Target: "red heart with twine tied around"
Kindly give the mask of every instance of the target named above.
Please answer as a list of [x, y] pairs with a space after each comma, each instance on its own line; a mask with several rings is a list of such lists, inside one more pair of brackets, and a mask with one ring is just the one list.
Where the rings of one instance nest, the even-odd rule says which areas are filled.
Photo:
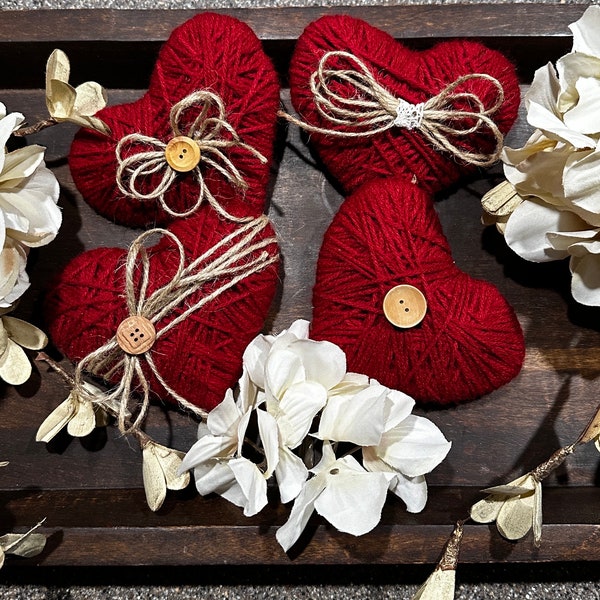
[[[125, 195], [116, 183], [118, 164], [116, 153], [119, 142], [127, 135], [136, 134], [154, 138], [166, 143], [175, 136], [169, 118], [173, 106], [191, 94], [203, 90], [220, 98], [228, 126], [219, 128], [218, 134], [222, 139], [231, 142], [237, 134], [242, 144], [233, 144], [223, 151], [246, 184], [240, 187], [232, 184], [213, 163], [199, 163], [205, 185], [226, 211], [238, 217], [257, 216], [264, 212], [276, 123], [276, 115], [280, 100], [278, 76], [255, 34], [247, 25], [229, 16], [212, 13], [201, 13], [175, 29], [160, 51], [146, 94], [136, 102], [105, 108], [96, 115], [112, 129], [109, 137], [88, 129], [79, 130], [73, 141], [69, 161], [74, 182], [85, 200], [99, 213], [114, 221], [131, 226], [165, 225], [174, 217], [153, 200], [143, 200]], [[198, 180], [193, 172], [178, 173], [174, 183], [165, 195], [165, 203], [177, 214], [185, 213], [193, 206], [198, 194]], [[148, 170], [140, 175], [141, 193], [156, 189], [161, 174]], [[261, 154], [266, 160], [262, 163], [248, 147]], [[215, 117], [212, 111], [207, 117]]]
[[[505, 384], [519, 373], [524, 359], [525, 347], [522, 331], [513, 309], [493, 285], [473, 278], [456, 267], [429, 194], [416, 186], [397, 178], [370, 182], [345, 200], [326, 233], [319, 256], [313, 298], [312, 338], [333, 341], [346, 352], [349, 370], [366, 374], [387, 386], [404, 391], [419, 401], [442, 404], [455, 403], [477, 398]], [[417, 288], [426, 300], [427, 308], [422, 321], [411, 327], [401, 328], [389, 321], [385, 315], [383, 304], [389, 289], [407, 285]], [[397, 300], [403, 312], [406, 305], [401, 298]]]
[[[185, 266], [199, 257], [205, 256], [190, 273], [204, 273], [191, 289], [192, 293], [175, 303], [165, 315], [153, 322], [158, 337], [147, 353], [156, 368], [153, 372], [144, 354], [139, 360], [150, 389], [163, 400], [173, 400], [160, 379], [187, 401], [206, 410], [211, 409], [223, 400], [226, 389], [233, 386], [240, 376], [243, 350], [260, 331], [278, 284], [278, 249], [273, 230], [267, 218], [263, 217], [246, 224], [237, 224], [223, 219], [208, 206], [204, 206], [192, 217], [173, 224], [168, 231], [183, 245]], [[59, 276], [46, 299], [45, 311], [51, 337], [56, 346], [72, 360], [79, 361], [114, 340], [120, 324], [136, 311], [128, 308], [127, 297], [132, 290], [137, 305], [142, 294], [143, 263], [141, 251], [130, 270], [133, 284], [127, 287], [127, 251], [115, 248], [97, 248], [77, 256]], [[143, 297], [150, 299], [157, 290], [173, 285], [181, 256], [173, 237], [165, 234], [155, 245], [147, 249], [148, 263], [148, 287]], [[118, 347], [107, 351], [107, 364], [95, 374], [117, 384], [122, 380], [123, 369], [110, 370], [126, 355]], [[144, 308], [153, 315], [181, 293], [177, 289], [160, 301], [152, 310], [148, 301]], [[202, 300], [207, 302], [169, 330], [164, 330], [189, 307]], [[222, 261], [233, 248], [236, 252], [226, 270]], [[264, 260], [264, 268], [252, 270], [252, 260]], [[235, 244], [245, 239], [245, 245], [235, 250]]]
[[[349, 194], [371, 179], [401, 176], [432, 193], [446, 188], [477, 167], [459, 155], [479, 155], [496, 154], [500, 149], [502, 135], [509, 130], [517, 116], [520, 92], [514, 67], [503, 55], [476, 42], [459, 40], [444, 42], [424, 51], [413, 51], [395, 40], [391, 36], [359, 19], [347, 16], [324, 16], [308, 26], [298, 40], [289, 71], [291, 96], [294, 107], [304, 122], [316, 129], [308, 129], [311, 141], [325, 165]], [[441, 118], [442, 144], [436, 147], [411, 120], [410, 125], [392, 126], [376, 134], [356, 137], [342, 137], [334, 133], [367, 132], [394, 121], [393, 113], [400, 98], [409, 104], [409, 118], [414, 106], [428, 102], [437, 95], [441, 100], [445, 88], [451, 95], [440, 101], [443, 108], [450, 109], [454, 116]], [[500, 106], [484, 118], [496, 131], [484, 124], [472, 131], [478, 121], [475, 117], [459, 116], [459, 111], [490, 110], [497, 102]], [[346, 109], [356, 111], [357, 104], [366, 101], [360, 127], [348, 127]], [[380, 99], [374, 105], [372, 93], [365, 90], [365, 75], [374, 81], [388, 108], [380, 114]], [[320, 62], [322, 69], [318, 89], [334, 106], [317, 101], [311, 86], [311, 75], [318, 74]], [[449, 125], [462, 129], [460, 134], [447, 133], [444, 128]], [[448, 141], [457, 148], [457, 154], [443, 149]], [[480, 155], [476, 163], [486, 166]], [[317, 129], [329, 130], [327, 134], [319, 133]], [[333, 114], [332, 108], [343, 110]]]

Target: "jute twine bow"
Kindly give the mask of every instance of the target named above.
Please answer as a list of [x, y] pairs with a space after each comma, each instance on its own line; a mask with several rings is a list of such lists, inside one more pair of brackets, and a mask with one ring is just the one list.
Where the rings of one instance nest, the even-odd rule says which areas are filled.
[[[395, 127], [419, 131], [435, 148], [449, 153], [467, 163], [482, 167], [492, 165], [498, 158], [503, 146], [503, 135], [490, 116], [498, 110], [504, 101], [503, 87], [497, 79], [485, 73], [468, 74], [460, 77], [426, 102], [415, 105], [395, 96], [378, 82], [364, 63], [353, 54], [343, 51], [330, 51], [323, 55], [316, 71], [311, 74], [310, 87], [318, 113], [325, 119], [341, 129], [314, 126], [280, 111], [280, 115], [307, 131], [328, 135], [351, 138], [372, 136]], [[484, 128], [488, 129], [495, 141], [493, 152], [487, 153], [466, 150], [452, 140], [477, 133]], [[487, 108], [475, 93], [457, 90], [465, 82], [475, 79], [489, 81], [496, 89], [497, 95], [493, 104]], [[352, 85], [356, 92], [351, 95], [340, 95], [331, 84], [334, 82]], [[351, 68], [328, 67], [331, 59], [343, 59], [352, 64]], [[454, 108], [458, 101], [472, 105], [472, 110]]]
[[[199, 185], [199, 194], [193, 206], [182, 212], [178, 212], [171, 208], [165, 200], [165, 195], [180, 174], [169, 165], [165, 153], [168, 144], [159, 139], [138, 133], [126, 135], [117, 143], [116, 154], [118, 165], [116, 179], [119, 190], [125, 195], [141, 201], [157, 200], [165, 212], [175, 217], [186, 217], [195, 212], [205, 199], [223, 217], [236, 222], [246, 222], [252, 217], [235, 217], [228, 213], [218, 202], [205, 183], [201, 169], [203, 164], [216, 170], [232, 185], [242, 191], [248, 187], [239, 171], [225, 153], [229, 148], [238, 147], [249, 152], [262, 163], [268, 162], [266, 158], [257, 150], [241, 141], [236, 131], [226, 120], [224, 103], [218, 95], [207, 90], [199, 90], [187, 96], [173, 106], [170, 112], [170, 125], [174, 136], [185, 136], [191, 139], [197, 144], [200, 151], [200, 161], [193, 171]], [[181, 123], [184, 113], [190, 109], [200, 109], [199, 113], [188, 127]], [[162, 177], [153, 189], [147, 191], [148, 177], [162, 172]], [[188, 129], [182, 132], [184, 125]], [[138, 147], [137, 151], [131, 152]]]
[[[276, 243], [276, 238], [256, 239], [270, 221], [264, 215], [242, 225], [189, 264], [185, 266], [185, 250], [176, 236], [167, 230], [153, 229], [141, 234], [131, 245], [126, 258], [125, 295], [129, 316], [143, 316], [155, 326], [156, 332], [155, 344], [163, 336], [187, 319], [190, 315], [203, 307], [247, 277], [276, 262], [279, 256], [267, 253], [266, 248]], [[149, 407], [150, 389], [142, 368], [142, 361], [146, 362], [148, 368], [168, 393], [184, 408], [203, 418], [207, 416], [207, 412], [193, 405], [170, 387], [156, 367], [150, 350], [140, 355], [130, 355], [120, 347], [115, 336], [102, 346], [85, 357], [78, 363], [74, 377], [74, 390], [81, 399], [112, 408], [118, 412], [118, 423], [121, 433], [137, 433], [146, 416]], [[149, 295], [150, 267], [148, 254], [143, 242], [157, 234], [168, 236], [178, 250], [179, 261], [175, 274], [166, 284]], [[101, 399], [85, 390], [83, 376], [86, 371], [109, 380], [117, 371], [122, 373], [120, 382], [116, 388], [107, 392]], [[183, 306], [188, 298], [207, 283], [211, 281], [210, 292], [196, 299], [175, 318], [160, 328], [158, 324], [178, 306]], [[142, 397], [142, 402], [134, 421], [130, 421], [129, 401], [135, 384]], [[139, 270], [142, 274], [136, 287], [136, 274]], [[220, 249], [225, 249], [221, 255], [216, 256]]]

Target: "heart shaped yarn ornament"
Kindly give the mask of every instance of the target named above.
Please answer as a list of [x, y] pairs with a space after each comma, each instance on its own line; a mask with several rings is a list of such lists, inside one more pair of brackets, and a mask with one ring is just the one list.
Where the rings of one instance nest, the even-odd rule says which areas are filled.
[[[229, 16], [211, 13], [201, 13], [175, 29], [160, 51], [146, 94], [136, 102], [105, 108], [97, 114], [110, 127], [111, 133], [108, 137], [84, 128], [76, 134], [71, 148], [69, 162], [74, 182], [84, 198], [96, 211], [114, 221], [131, 226], [167, 224], [175, 218], [189, 215], [201, 204], [211, 199], [228, 215], [242, 219], [248, 215], [256, 217], [264, 211], [279, 99], [278, 77], [259, 40], [247, 25]], [[196, 142], [200, 150], [197, 169], [179, 172], [164, 162], [165, 147], [172, 139], [182, 135]], [[131, 163], [119, 174], [120, 162], [136, 154], [143, 156], [137, 162]]]
[[[173, 224], [169, 230], [156, 230], [164, 236], [153, 247], [145, 248], [151, 232], [143, 233], [128, 251], [114, 248], [99, 248], [77, 256], [59, 276], [46, 299], [46, 318], [51, 337], [56, 346], [82, 369], [117, 385], [119, 402], [135, 389], [144, 393], [146, 405], [150, 391], [164, 400], [200, 407], [207, 411], [221, 402], [227, 389], [233, 386], [240, 376], [243, 350], [261, 329], [278, 285], [278, 249], [273, 230], [265, 215], [241, 224], [222, 219], [210, 206], [204, 206], [192, 217]], [[152, 345], [144, 346], [146, 339], [155, 335]]]
[[432, 193], [448, 187], [466, 173], [496, 161], [502, 146], [502, 137], [510, 128], [517, 116], [520, 94], [514, 67], [503, 55], [476, 42], [458, 41], [443, 42], [425, 51], [412, 51], [387, 34], [358, 19], [347, 16], [324, 16], [308, 26], [298, 40], [289, 71], [292, 103], [310, 133], [312, 143], [331, 174], [340, 181], [346, 193], [351, 193], [371, 179], [402, 176]]
[[[350, 370], [366, 374], [387, 386], [404, 391], [421, 402], [445, 404], [475, 399], [505, 384], [519, 373], [524, 359], [525, 347], [522, 331], [513, 309], [493, 285], [473, 278], [456, 267], [429, 194], [418, 187], [398, 178], [370, 182], [345, 200], [326, 233], [319, 256], [313, 298], [312, 338], [333, 341], [346, 352]], [[426, 302], [426, 310], [412, 326], [392, 324], [384, 312], [384, 302], [389, 291], [397, 286], [410, 286], [417, 289]], [[401, 295], [391, 299], [401, 314], [409, 314], [413, 308], [420, 310], [411, 296]]]

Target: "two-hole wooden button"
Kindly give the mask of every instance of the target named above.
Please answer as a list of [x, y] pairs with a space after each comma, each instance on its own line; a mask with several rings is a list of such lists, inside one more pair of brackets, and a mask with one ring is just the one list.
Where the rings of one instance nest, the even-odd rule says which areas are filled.
[[182, 172], [188, 172], [194, 169], [199, 163], [201, 156], [200, 148], [194, 140], [185, 136], [178, 136], [171, 139], [167, 144], [165, 151], [165, 157], [167, 162], [175, 171]]
[[133, 355], [138, 355], [144, 353], [152, 347], [156, 338], [156, 332], [153, 324], [147, 318], [140, 316], [130, 316], [121, 322], [116, 333], [116, 340], [121, 349], [127, 353]]
[[413, 286], [405, 284], [396, 286], [388, 291], [383, 301], [383, 310], [386, 317], [390, 323], [400, 328], [410, 328], [419, 324], [423, 319], [427, 311], [427, 303], [425, 297], [419, 289]]

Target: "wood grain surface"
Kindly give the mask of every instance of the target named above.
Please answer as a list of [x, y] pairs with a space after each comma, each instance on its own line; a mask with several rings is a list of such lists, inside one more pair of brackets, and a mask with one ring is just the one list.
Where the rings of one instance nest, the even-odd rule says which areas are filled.
[[[38, 364], [30, 381], [16, 389], [5, 386], [0, 389], [0, 459], [11, 461], [0, 473], [0, 530], [23, 530], [44, 516], [50, 541], [43, 555], [18, 564], [50, 566], [196, 564], [388, 564], [436, 562], [454, 520], [465, 516], [479, 489], [510, 480], [547, 458], [555, 449], [574, 440], [599, 402], [600, 347], [598, 311], [576, 305], [569, 297], [569, 268], [564, 262], [533, 266], [515, 256], [496, 232], [480, 224], [480, 196], [502, 178], [499, 167], [481, 173], [439, 197], [436, 206], [458, 266], [473, 276], [494, 282], [516, 310], [526, 335], [527, 355], [523, 371], [513, 382], [480, 400], [449, 409], [418, 408], [418, 412], [435, 421], [454, 444], [447, 460], [428, 477], [431, 500], [421, 515], [408, 515], [399, 499], [389, 498], [380, 526], [360, 539], [338, 533], [315, 517], [299, 545], [288, 557], [275, 542], [274, 529], [285, 521], [289, 507], [279, 506], [275, 497], [264, 512], [250, 520], [243, 517], [240, 510], [217, 497], [199, 498], [192, 488], [170, 496], [156, 515], [144, 505], [140, 452], [113, 428], [98, 431], [82, 441], [61, 435], [48, 445], [35, 443], [35, 432], [41, 421], [68, 393], [59, 377]], [[0, 70], [3, 74], [0, 98], [10, 111], [22, 111], [31, 123], [44, 116], [43, 63], [54, 46], [63, 48], [71, 56], [74, 82], [92, 79], [108, 85], [111, 105], [132, 100], [143, 93], [157, 50], [172, 28], [194, 14], [190, 11], [93, 11], [3, 12], [0, 19]], [[516, 62], [525, 87], [536, 69], [570, 48], [568, 24], [582, 15], [583, 5], [523, 5], [419, 6], [344, 9], [384, 29], [418, 49], [448, 37], [474, 37], [503, 50]], [[266, 329], [277, 332], [299, 317], [310, 318], [315, 263], [324, 231], [343, 199], [297, 130], [280, 124], [269, 213], [276, 226], [284, 258], [285, 277]], [[467, 525], [462, 562], [600, 560], [600, 526], [599, 453], [591, 446], [580, 449], [544, 485], [544, 544], [536, 550], [530, 537], [518, 543], [508, 543], [488, 526]], [[140, 232], [108, 223], [87, 206], [73, 186], [66, 161], [74, 127], [65, 126], [34, 136], [28, 141], [48, 146], [47, 159], [60, 181], [64, 224], [55, 243], [31, 255], [29, 270], [33, 285], [17, 313], [42, 326], [40, 308], [44, 290], [68, 261], [83, 250], [100, 246], [124, 246]], [[284, 78], [294, 39], [310, 21], [330, 9], [243, 9], [228, 12], [247, 21], [261, 38]], [[188, 416], [154, 405], [146, 428], [156, 440], [186, 450], [195, 439], [196, 423]], [[507, 142], [514, 145], [527, 139], [529, 130], [522, 116]], [[283, 87], [282, 100], [289, 109], [289, 92]], [[166, 544], [184, 551], [163, 553]]]

